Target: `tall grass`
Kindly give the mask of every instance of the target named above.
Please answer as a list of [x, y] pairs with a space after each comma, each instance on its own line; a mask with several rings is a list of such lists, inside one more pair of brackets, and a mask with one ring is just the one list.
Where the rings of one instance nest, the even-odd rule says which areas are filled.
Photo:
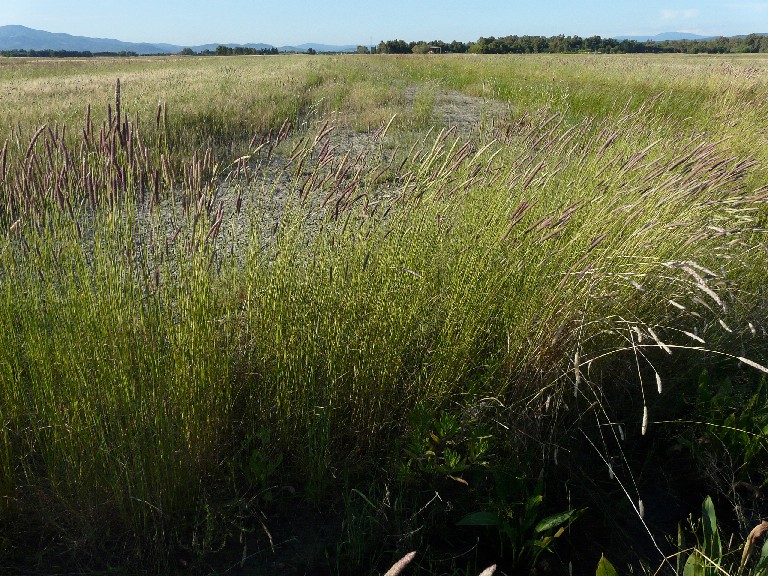
[[[240, 522], [252, 501], [278, 481], [296, 487], [316, 502], [332, 491], [331, 478], [402, 457], [396, 449], [418, 410], [473, 409], [492, 398], [506, 408], [494, 417], [513, 430], [540, 413], [554, 426], [582, 378], [595, 400], [612, 388], [595, 374], [610, 374], [612, 359], [639, 353], [643, 364], [680, 347], [705, 346], [764, 364], [764, 341], [757, 339], [743, 352], [740, 339], [765, 313], [762, 271], [763, 212], [768, 188], [754, 185], [755, 164], [686, 119], [670, 115], [665, 97], [636, 106], [633, 101], [578, 119], [558, 103], [513, 116], [477, 141], [464, 142], [451, 129], [419, 136], [409, 149], [398, 146], [408, 125], [383, 124], [354, 155], [338, 147], [333, 123], [311, 122], [291, 135], [288, 121], [249, 140], [249, 154], [232, 165], [224, 181], [213, 150], [195, 149], [209, 133], [236, 138], [244, 125], [226, 118], [222, 130], [187, 122], [190, 112], [136, 118], [123, 81], [121, 116], [110, 114], [98, 131], [90, 119], [71, 141], [54, 128], [42, 128], [26, 146], [11, 143], [0, 182], [0, 302], [0, 520], [11, 548], [41, 537], [64, 543], [74, 556], [166, 553], [172, 546], [203, 546], [211, 517]], [[194, 130], [197, 141], [185, 157], [172, 142]], [[402, 64], [384, 58], [366, 66], [388, 69]], [[524, 441], [505, 441], [510, 459]], [[329, 83], [327, 68], [311, 84]], [[339, 75], [355, 67], [341, 60]]]
[[[294, 120], [312, 110], [340, 113], [340, 121], [359, 130], [373, 129], [397, 112], [396, 126], [422, 128], [402, 92], [414, 83], [510, 103], [520, 113], [550, 106], [565, 112], [576, 122], [587, 116], [603, 117], [617, 112], [629, 101], [636, 110], [645, 101], [662, 96], [655, 109], [659, 114], [684, 122], [688, 128], [723, 137], [731, 135], [733, 148], [743, 154], [755, 154], [763, 160], [766, 75], [766, 60], [758, 56], [656, 56], [534, 55], [517, 57], [460, 55], [448, 56], [369, 57], [345, 55], [314, 57], [147, 58], [64, 61], [40, 59], [8, 59], [0, 64], [0, 85], [4, 103], [0, 115], [0, 137], [24, 146], [38, 126], [57, 120], [73, 127], [84, 123], [85, 101], [102, 110], [109, 101], [116, 76], [124, 80], [124, 100], [134, 114], [153, 119], [159, 101], [169, 107], [173, 124], [171, 135], [174, 152], [184, 155], [213, 146], [239, 157], [253, 134], [279, 128], [286, 116]], [[153, 126], [146, 124], [147, 138]]]

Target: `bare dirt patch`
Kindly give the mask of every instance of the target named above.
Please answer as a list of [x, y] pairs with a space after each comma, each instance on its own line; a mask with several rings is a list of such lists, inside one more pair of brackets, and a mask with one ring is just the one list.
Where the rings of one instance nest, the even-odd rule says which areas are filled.
[[[434, 103], [432, 113], [435, 122], [447, 128], [455, 128], [457, 133], [465, 137], [477, 135], [509, 114], [509, 106], [505, 103], [495, 100], [469, 96], [456, 91], [435, 91], [434, 96]], [[405, 89], [406, 102], [409, 107], [413, 109], [420, 91], [427, 89], [424, 86], [412, 85]]]

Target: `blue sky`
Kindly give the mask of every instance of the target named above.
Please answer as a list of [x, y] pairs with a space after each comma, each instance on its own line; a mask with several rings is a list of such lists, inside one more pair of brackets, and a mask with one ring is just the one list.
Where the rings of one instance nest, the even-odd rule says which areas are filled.
[[165, 42], [183, 45], [225, 42], [262, 42], [279, 45], [313, 42], [336, 44], [366, 44], [386, 39], [421, 40], [475, 40], [481, 36], [576, 34], [582, 36], [598, 35], [605, 36], [652, 34], [671, 31], [690, 32], [707, 35], [734, 35], [755, 32], [768, 33], [768, 0], [716, 0], [700, 1], [642, 0], [335, 0], [0, 0], [0, 25], [19, 24], [34, 28], [85, 36], [114, 38], [127, 41]]

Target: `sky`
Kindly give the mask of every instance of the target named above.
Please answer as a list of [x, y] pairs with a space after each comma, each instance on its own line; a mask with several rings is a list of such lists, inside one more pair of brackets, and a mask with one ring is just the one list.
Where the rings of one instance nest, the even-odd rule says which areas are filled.
[[482, 36], [533, 35], [625, 36], [677, 32], [730, 36], [755, 32], [768, 33], [768, 0], [705, 0], [697, 1], [649, 0], [308, 0], [0, 0], [0, 25], [17, 24], [48, 31], [137, 42], [162, 42], [186, 46], [210, 43], [266, 43], [278, 46], [308, 42], [334, 44], [374, 44], [389, 39], [415, 40], [473, 41]]

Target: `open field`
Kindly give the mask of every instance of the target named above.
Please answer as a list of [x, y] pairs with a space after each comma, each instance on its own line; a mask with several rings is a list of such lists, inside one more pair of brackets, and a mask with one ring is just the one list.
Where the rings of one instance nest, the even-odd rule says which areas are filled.
[[[417, 573], [475, 574], [493, 562], [506, 574], [592, 572], [603, 553], [622, 571], [675, 573], [685, 562], [715, 574], [704, 555], [735, 574], [748, 533], [768, 511], [762, 492], [768, 470], [768, 330], [766, 290], [768, 167], [768, 57], [558, 55], [554, 56], [301, 56], [0, 61], [0, 272], [0, 573], [382, 573], [405, 552], [417, 550]], [[695, 524], [706, 495], [714, 497], [724, 545], [715, 546], [709, 523]]]

